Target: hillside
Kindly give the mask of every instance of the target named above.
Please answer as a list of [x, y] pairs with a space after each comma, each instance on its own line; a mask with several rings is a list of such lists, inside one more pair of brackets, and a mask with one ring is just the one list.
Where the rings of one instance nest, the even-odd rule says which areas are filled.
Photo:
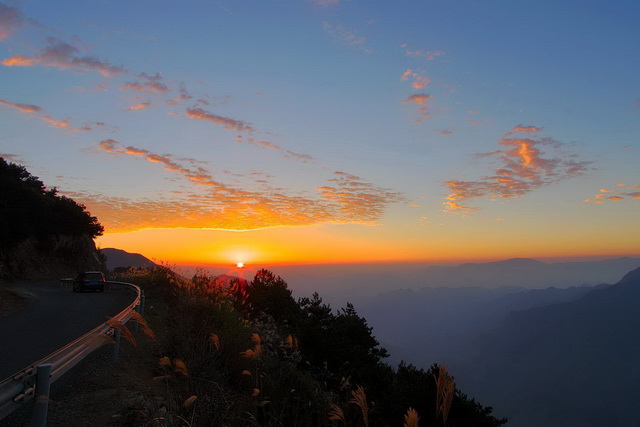
[[640, 417], [636, 396], [640, 395], [640, 366], [637, 361], [640, 354], [640, 309], [640, 269], [635, 269], [613, 286], [592, 290], [576, 300], [515, 312], [508, 316], [500, 326], [477, 342], [467, 353], [468, 357], [460, 368], [462, 383], [484, 402], [500, 402], [499, 408], [508, 414], [515, 425], [524, 426], [597, 426], [606, 425], [615, 426], [638, 425]]
[[123, 250], [112, 248], [105, 248], [100, 250], [106, 259], [106, 266], [109, 271], [119, 267], [132, 267], [137, 268], [141, 267], [150, 268], [157, 266], [153, 261], [138, 253], [130, 253]]
[[22, 166], [9, 162], [0, 156], [0, 247], [0, 280], [44, 279], [78, 274], [77, 271], [101, 269], [103, 265], [101, 255], [96, 249], [93, 239], [102, 234], [103, 228], [96, 219], [88, 213], [85, 207], [67, 197], [58, 195], [57, 188], [48, 189], [37, 177], [33, 176]]

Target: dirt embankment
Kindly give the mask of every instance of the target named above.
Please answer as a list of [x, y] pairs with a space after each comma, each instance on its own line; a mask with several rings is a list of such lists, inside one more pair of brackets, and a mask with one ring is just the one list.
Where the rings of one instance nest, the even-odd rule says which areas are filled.
[[97, 270], [105, 270], [104, 258], [96, 248], [94, 241], [87, 235], [78, 236], [62, 235], [57, 235], [39, 239], [29, 238], [5, 250], [0, 252], [0, 281], [31, 280], [40, 280], [76, 276], [80, 271]]

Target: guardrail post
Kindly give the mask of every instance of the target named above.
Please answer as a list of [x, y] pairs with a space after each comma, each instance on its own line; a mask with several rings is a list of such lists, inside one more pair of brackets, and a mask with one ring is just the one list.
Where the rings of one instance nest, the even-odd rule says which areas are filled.
[[45, 364], [37, 366], [36, 377], [35, 402], [30, 425], [33, 427], [45, 427], [47, 418], [49, 400], [50, 380], [52, 365], [50, 364]]
[[115, 341], [113, 353], [113, 362], [117, 362], [120, 344], [121, 338], [121, 334], [120, 330], [116, 328], [115, 330], [114, 328], [114, 341]]
[[141, 290], [141, 295], [140, 299], [139, 312], [140, 315], [144, 315], [145, 303], [145, 297], [144, 290]]

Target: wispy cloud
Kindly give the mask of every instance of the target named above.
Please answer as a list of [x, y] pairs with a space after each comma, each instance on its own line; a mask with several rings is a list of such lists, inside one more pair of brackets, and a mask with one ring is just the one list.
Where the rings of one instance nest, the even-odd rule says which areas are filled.
[[8, 101], [4, 100], [0, 100], [0, 105], [3, 105], [7, 107], [15, 109], [21, 113], [38, 113], [42, 111], [42, 108], [38, 106], [30, 104], [26, 104], [12, 103]]
[[640, 191], [625, 191], [626, 189], [633, 190], [640, 190], [640, 185], [636, 185], [628, 186], [625, 184], [617, 184], [618, 189], [613, 190], [605, 189], [600, 189], [598, 193], [591, 198], [583, 200], [586, 202], [591, 203], [600, 204], [606, 201], [619, 202], [624, 200], [635, 199], [640, 199]]
[[252, 126], [242, 121], [224, 117], [213, 114], [201, 108], [190, 108], [186, 110], [187, 116], [191, 118], [212, 122], [212, 123], [223, 126], [224, 129], [240, 131], [249, 131], [253, 130]]
[[309, 155], [299, 153], [286, 149], [285, 149], [280, 146], [267, 141], [254, 139], [253, 137], [246, 138], [239, 134], [236, 138], [236, 142], [241, 143], [245, 143], [257, 146], [266, 149], [277, 151], [281, 155], [286, 158], [292, 158], [302, 162], [303, 163], [314, 163], [316, 159]]
[[407, 44], [403, 44], [399, 46], [404, 49], [406, 56], [423, 58], [427, 60], [433, 60], [440, 56], [444, 55], [446, 52], [439, 50], [413, 50], [409, 48]]
[[20, 156], [16, 154], [4, 153], [0, 152], [0, 157], [10, 161], [12, 162], [16, 162], [20, 161]]
[[150, 106], [151, 104], [151, 102], [149, 101], [141, 103], [132, 105], [125, 111], [138, 111], [146, 108]]
[[432, 95], [422, 93], [417, 94], [413, 94], [406, 98], [403, 102], [406, 103], [413, 103], [418, 105], [418, 110], [420, 117], [416, 122], [421, 123], [430, 116], [429, 109], [429, 102], [432, 97]]
[[119, 87], [122, 90], [133, 90], [143, 92], [159, 93], [163, 94], [168, 92], [171, 90], [163, 81], [162, 77], [158, 72], [154, 75], [149, 75], [144, 72], [137, 75], [139, 81], [131, 82], [127, 82]]
[[0, 105], [6, 106], [15, 110], [22, 114], [26, 114], [31, 117], [44, 121], [53, 127], [70, 131], [77, 132], [83, 130], [92, 130], [89, 126], [78, 128], [74, 126], [70, 123], [70, 119], [61, 120], [57, 120], [46, 114], [42, 108], [36, 105], [28, 104], [13, 103], [5, 100], [0, 100]]
[[412, 69], [407, 69], [401, 77], [401, 81], [406, 81], [412, 78], [412, 86], [414, 90], [418, 90], [423, 88], [427, 86], [430, 82], [429, 78], [423, 75], [425, 71], [421, 70], [417, 71], [410, 70]]
[[178, 90], [178, 95], [170, 100], [166, 101], [167, 104], [172, 105], [178, 105], [180, 102], [187, 101], [191, 100], [193, 98], [189, 93], [186, 88], [184, 83], [180, 83]]
[[17, 9], [10, 7], [0, 3], [0, 41], [8, 37], [14, 33], [16, 29], [22, 26], [24, 21], [24, 17], [21, 12]]
[[131, 200], [86, 193], [75, 193], [79, 201], [88, 205], [93, 215], [98, 215], [110, 232], [121, 232], [152, 227], [167, 227], [212, 228], [232, 230], [245, 230], [276, 227], [309, 225], [325, 223], [349, 223], [373, 225], [382, 215], [388, 206], [401, 200], [400, 194], [376, 186], [356, 176], [343, 172], [335, 172], [326, 185], [316, 188], [318, 197], [287, 194], [285, 190], [270, 188], [264, 180], [260, 180], [263, 186], [258, 190], [247, 190], [232, 186], [215, 179], [207, 170], [200, 166], [189, 166], [170, 155], [161, 155], [141, 148], [126, 146], [115, 140], [110, 139], [99, 142], [98, 148], [113, 155], [127, 155], [141, 158], [160, 165], [166, 170], [180, 175], [194, 184], [194, 191], [186, 194], [179, 200]]
[[[476, 158], [486, 158], [495, 159], [498, 164], [492, 174], [475, 181], [452, 180], [445, 183], [450, 192], [444, 203], [446, 212], [468, 214], [472, 211], [477, 209], [466, 204], [468, 200], [487, 197], [507, 199], [523, 196], [541, 187], [553, 184], [565, 179], [580, 175], [588, 171], [591, 162], [579, 160], [576, 154], [563, 152], [563, 144], [549, 138], [540, 137], [536, 138], [514, 137], [517, 133], [535, 133], [541, 131], [538, 127], [520, 125], [515, 127], [499, 141], [500, 148], [491, 152], [478, 154]], [[544, 150], [550, 151], [553, 156], [548, 157]]]
[[358, 30], [348, 29], [341, 25], [335, 25], [328, 22], [323, 22], [323, 28], [328, 34], [337, 39], [349, 45], [358, 47], [362, 49], [365, 53], [373, 53], [373, 50], [364, 46], [366, 39], [364, 36], [360, 35]]
[[2, 60], [2, 64], [9, 67], [14, 66], [24, 67], [40, 65], [46, 67], [54, 67], [63, 70], [72, 69], [78, 72], [86, 72], [93, 71], [98, 72], [106, 77], [111, 76], [125, 74], [126, 70], [120, 66], [115, 66], [91, 56], [77, 56], [81, 50], [55, 37], [50, 37], [47, 39], [48, 45], [39, 55], [29, 57], [20, 55]]

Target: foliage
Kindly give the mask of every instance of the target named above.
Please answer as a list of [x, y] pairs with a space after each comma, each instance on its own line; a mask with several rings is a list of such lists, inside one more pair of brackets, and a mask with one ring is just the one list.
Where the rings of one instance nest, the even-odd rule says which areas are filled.
[[0, 192], [2, 196], [0, 200], [0, 251], [6, 251], [22, 240], [33, 238], [45, 244], [52, 236], [61, 235], [69, 235], [74, 236], [87, 235], [93, 238], [102, 234], [104, 230], [96, 218], [92, 216], [86, 211], [86, 207], [65, 196], [58, 195], [56, 188], [49, 189], [36, 177], [31, 175], [24, 166], [8, 162], [0, 156]]
[[[167, 270], [148, 269], [149, 273], [161, 282], [171, 311], [155, 380], [163, 382], [173, 400], [173, 420], [190, 418], [190, 425], [328, 426], [333, 425], [357, 426], [416, 425], [431, 426], [498, 426], [507, 422], [491, 416], [492, 409], [469, 399], [456, 388], [452, 376], [442, 367], [434, 365], [427, 371], [402, 363], [394, 370], [383, 362], [388, 352], [380, 347], [365, 319], [359, 316], [351, 303], [335, 313], [317, 294], [294, 301], [284, 279], [262, 269], [244, 289], [240, 282], [198, 274], [188, 281]], [[141, 274], [144, 269], [129, 269], [129, 273]]]

